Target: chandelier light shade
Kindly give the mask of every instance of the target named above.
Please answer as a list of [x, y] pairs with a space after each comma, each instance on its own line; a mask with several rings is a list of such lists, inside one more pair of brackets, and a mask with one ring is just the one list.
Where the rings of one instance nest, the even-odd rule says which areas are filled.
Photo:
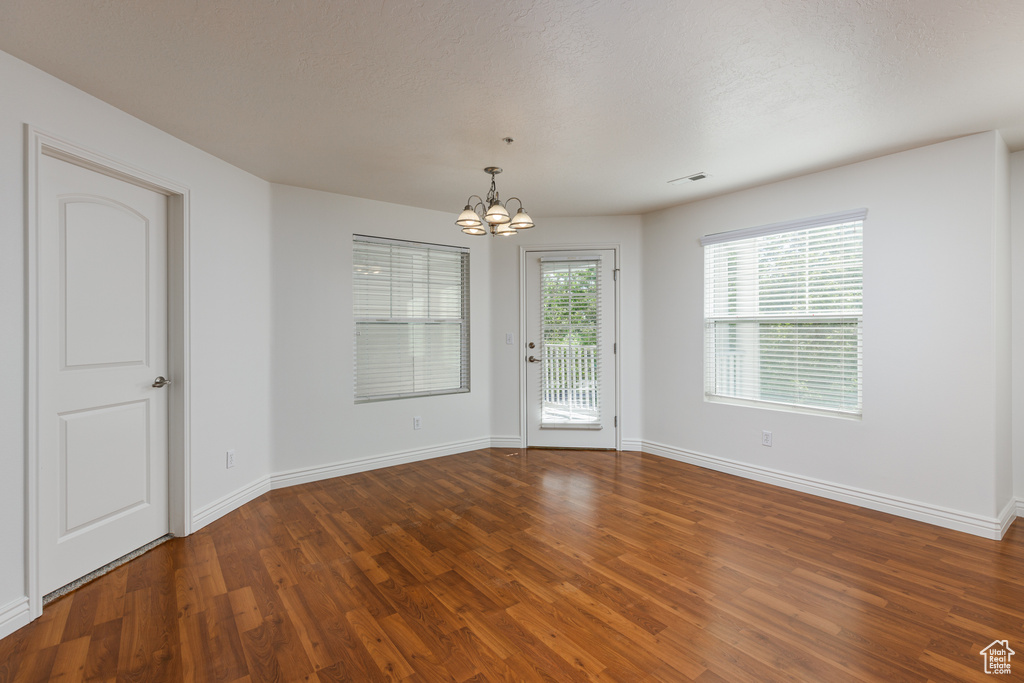
[[510, 217], [508, 212], [502, 204], [495, 199], [489, 208], [485, 216], [485, 220], [490, 224], [504, 224], [510, 222]]
[[517, 230], [529, 229], [535, 226], [532, 220], [522, 207], [520, 207], [515, 216], [510, 222], [510, 226]]
[[[485, 199], [477, 195], [470, 196], [463, 211], [459, 215], [455, 223], [462, 228], [463, 232], [470, 235], [484, 235], [488, 233], [497, 236], [512, 236], [522, 230], [534, 227], [534, 223], [523, 207], [522, 201], [514, 196], [502, 203], [495, 185], [495, 175], [503, 171], [500, 167], [488, 167], [483, 170], [491, 176], [490, 188]], [[510, 215], [507, 205], [513, 201], [518, 202], [519, 207], [514, 217]]]
[[456, 224], [464, 228], [478, 228], [482, 225], [482, 221], [476, 212], [468, 204], [457, 219]]

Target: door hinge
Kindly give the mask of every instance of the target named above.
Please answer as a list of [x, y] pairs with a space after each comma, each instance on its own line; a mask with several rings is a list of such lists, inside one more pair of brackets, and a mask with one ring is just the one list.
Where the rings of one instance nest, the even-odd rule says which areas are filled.
[[616, 268], [614, 269], [613, 270], [613, 281], [617, 281], [618, 276], [620, 269]]
[[616, 427], [617, 429], [618, 423], [618, 419], [616, 415], [614, 418], [614, 427]]
[[617, 343], [613, 343], [613, 354], [617, 354]]

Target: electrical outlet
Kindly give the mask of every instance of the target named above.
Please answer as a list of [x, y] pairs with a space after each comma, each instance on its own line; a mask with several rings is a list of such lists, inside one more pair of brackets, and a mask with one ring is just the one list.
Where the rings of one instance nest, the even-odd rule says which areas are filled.
[[772, 447], [772, 431], [763, 430], [762, 434], [761, 445], [768, 447]]
[[421, 417], [417, 416], [413, 416], [413, 430], [417, 430], [421, 429], [422, 424], [421, 419]]
[[514, 333], [506, 333], [505, 338], [505, 343], [508, 345], [512, 345], [515, 343], [514, 340]]
[[236, 453], [234, 449], [226, 451], [226, 468], [230, 469], [235, 466], [235, 457]]

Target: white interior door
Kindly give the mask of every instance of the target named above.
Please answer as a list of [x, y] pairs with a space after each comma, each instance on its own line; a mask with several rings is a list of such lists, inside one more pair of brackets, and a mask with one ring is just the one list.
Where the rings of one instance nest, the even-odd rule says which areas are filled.
[[39, 571], [41, 592], [47, 593], [169, 532], [167, 389], [153, 387], [157, 376], [167, 376], [167, 198], [161, 194], [46, 155], [39, 160], [38, 306], [39, 524]]
[[527, 445], [533, 447], [554, 447], [615, 449], [617, 444], [615, 368], [615, 250], [525, 252], [526, 302], [526, 347], [523, 361], [526, 367]]

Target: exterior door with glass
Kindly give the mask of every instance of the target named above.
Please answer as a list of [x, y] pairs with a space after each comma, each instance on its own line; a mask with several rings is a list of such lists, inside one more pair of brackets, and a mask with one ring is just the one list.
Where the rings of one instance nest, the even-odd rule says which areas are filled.
[[527, 446], [532, 447], [615, 449], [617, 445], [615, 366], [615, 249], [580, 251], [525, 251], [526, 305], [526, 334], [523, 360], [526, 376]]

